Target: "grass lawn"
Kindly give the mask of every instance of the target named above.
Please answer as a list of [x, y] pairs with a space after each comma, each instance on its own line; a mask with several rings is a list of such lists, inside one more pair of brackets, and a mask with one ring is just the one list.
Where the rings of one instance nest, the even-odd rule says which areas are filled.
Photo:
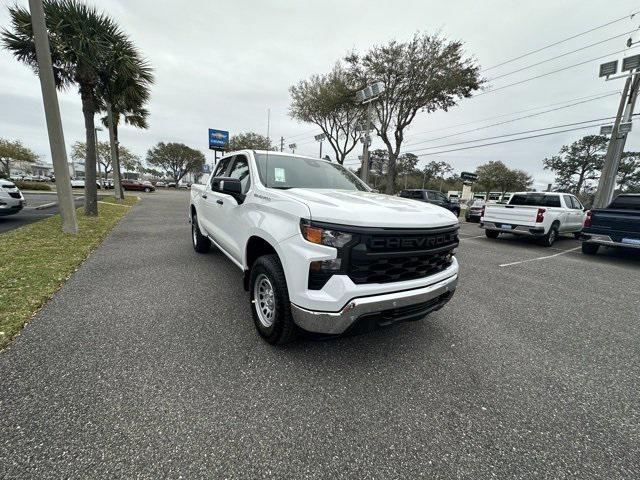
[[58, 289], [98, 245], [137, 201], [139, 197], [126, 197], [123, 204], [116, 204], [113, 198], [99, 198], [99, 217], [85, 217], [82, 207], [77, 210], [79, 231], [78, 236], [62, 233], [60, 216], [56, 215], [0, 235], [0, 349], [4, 348], [34, 314]]

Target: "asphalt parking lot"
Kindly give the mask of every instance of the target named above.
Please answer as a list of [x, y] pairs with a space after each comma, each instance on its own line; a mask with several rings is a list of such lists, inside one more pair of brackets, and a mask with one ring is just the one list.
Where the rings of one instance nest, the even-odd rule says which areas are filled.
[[[33, 222], [47, 218], [58, 213], [57, 202], [57, 196], [53, 193], [38, 193], [22, 192], [27, 203], [25, 207], [17, 214], [5, 216], [0, 216], [0, 234]], [[76, 194], [75, 199], [76, 207], [82, 206], [84, 201], [83, 197]]]
[[201, 256], [192, 251], [186, 215], [188, 192], [160, 191], [140, 202], [0, 357], [0, 478], [434, 478], [623, 479], [640, 478], [640, 256], [609, 253], [587, 258], [574, 238], [561, 239], [551, 250], [518, 238], [486, 239], [476, 224], [461, 224], [458, 258], [461, 266], [459, 289], [450, 304], [423, 321], [398, 325], [364, 335], [319, 341], [304, 339], [286, 348], [273, 348], [262, 341], [254, 331], [239, 270], [219, 252]]

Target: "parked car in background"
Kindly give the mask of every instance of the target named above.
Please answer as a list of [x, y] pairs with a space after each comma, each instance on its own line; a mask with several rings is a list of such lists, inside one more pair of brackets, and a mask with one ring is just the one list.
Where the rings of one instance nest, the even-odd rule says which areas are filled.
[[465, 220], [468, 222], [480, 222], [481, 217], [485, 207], [486, 203], [483, 199], [471, 199], [467, 205], [467, 208], [465, 212]]
[[4, 179], [0, 179], [0, 216], [3, 216], [15, 214], [22, 210], [26, 202], [22, 194], [13, 182]]
[[582, 229], [584, 220], [586, 215], [582, 204], [574, 195], [552, 192], [520, 192], [513, 194], [508, 204], [487, 204], [484, 209], [480, 227], [485, 229], [486, 236], [495, 239], [502, 233], [531, 236], [537, 238], [541, 244], [547, 247], [551, 247], [561, 233], [572, 233], [578, 238]]
[[167, 185], [168, 188], [176, 188], [176, 183], [174, 182], [169, 182]]
[[601, 209], [594, 209], [587, 212], [582, 235], [582, 252], [586, 254], [596, 254], [601, 246], [640, 249], [640, 194], [623, 194], [616, 197], [608, 207]]
[[155, 183], [155, 187], [166, 187], [167, 185], [166, 183], [162, 181], [159, 181]]
[[151, 192], [155, 191], [155, 187], [149, 182], [146, 184], [140, 181], [134, 180], [125, 179], [121, 181], [122, 186], [125, 191], [138, 191]]
[[[71, 179], [71, 187], [74, 188], [85, 188], [85, 179]], [[98, 183], [96, 183], [97, 188], [101, 190], [101, 185]]]
[[445, 194], [438, 191], [421, 189], [407, 189], [400, 192], [399, 196], [403, 198], [407, 198], [433, 204], [447, 209], [452, 212], [459, 218], [461, 208], [458, 202], [450, 200]]

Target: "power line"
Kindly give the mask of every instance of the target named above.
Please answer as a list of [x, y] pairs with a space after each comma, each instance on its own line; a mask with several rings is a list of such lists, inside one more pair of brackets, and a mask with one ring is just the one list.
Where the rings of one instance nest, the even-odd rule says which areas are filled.
[[566, 56], [577, 52], [582, 51], [587, 49], [610, 41], [617, 38], [628, 35], [636, 31], [632, 30], [597, 42], [591, 44], [556, 56], [534, 63], [520, 68], [497, 76], [488, 80], [493, 81], [528, 69]]
[[579, 125], [588, 123], [604, 121], [613, 119], [616, 117], [602, 117], [604, 118], [593, 119], [586, 121], [582, 121], [548, 127], [517, 132], [508, 134], [503, 134], [495, 136], [452, 143], [423, 148], [421, 149], [411, 151], [416, 152], [458, 145], [478, 142], [482, 141], [495, 139], [519, 135], [566, 127]]
[[496, 142], [493, 142], [484, 144], [458, 148], [436, 152], [432, 152], [419, 155], [417, 157], [422, 157], [465, 150], [501, 144], [519, 141], [527, 139], [536, 138], [568, 132], [587, 129], [599, 126], [604, 126], [601, 124], [594, 124], [585, 126], [562, 130], [524, 137]]
[[[579, 66], [586, 64], [614, 55], [628, 51], [629, 49], [625, 48], [625, 49], [614, 52], [571, 65], [535, 76], [516, 82], [488, 90], [477, 94], [472, 97], [476, 97], [501, 90], [533, 80], [557, 73], [567, 70], [574, 67]], [[630, 47], [633, 48], [638, 48], [636, 47]]]
[[460, 132], [431, 139], [406, 144], [405, 146], [409, 146], [422, 144], [453, 137], [473, 132], [484, 129], [502, 125], [537, 116], [552, 112], [586, 103], [619, 94], [617, 92], [612, 93], [570, 104], [539, 112], [491, 124]]
[[463, 126], [465, 126], [499, 118], [510, 116], [550, 107], [585, 99], [589, 99], [598, 96], [602, 96], [621, 92], [618, 90], [613, 90], [615, 91], [603, 92], [575, 98], [540, 106], [509, 113], [497, 115], [473, 121], [456, 124], [449, 126], [415, 133], [408, 136], [410, 138], [427, 133], [437, 132]]
[[632, 13], [587, 30], [563, 39], [531, 51], [525, 53], [518, 56], [502, 62], [491, 67], [484, 69], [481, 73], [491, 70], [526, 57], [550, 48], [559, 45], [568, 41], [579, 37], [629, 18], [632, 19], [640, 11], [636, 11]]

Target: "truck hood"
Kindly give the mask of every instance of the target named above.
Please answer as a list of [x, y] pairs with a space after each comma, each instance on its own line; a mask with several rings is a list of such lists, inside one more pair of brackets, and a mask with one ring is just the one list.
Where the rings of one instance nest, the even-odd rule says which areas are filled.
[[453, 225], [458, 222], [454, 214], [444, 208], [415, 200], [371, 192], [322, 189], [304, 189], [294, 188], [280, 191], [283, 195], [297, 200], [305, 204], [309, 208], [312, 220], [323, 222], [347, 225], [369, 227], [408, 228], [428, 228]]

